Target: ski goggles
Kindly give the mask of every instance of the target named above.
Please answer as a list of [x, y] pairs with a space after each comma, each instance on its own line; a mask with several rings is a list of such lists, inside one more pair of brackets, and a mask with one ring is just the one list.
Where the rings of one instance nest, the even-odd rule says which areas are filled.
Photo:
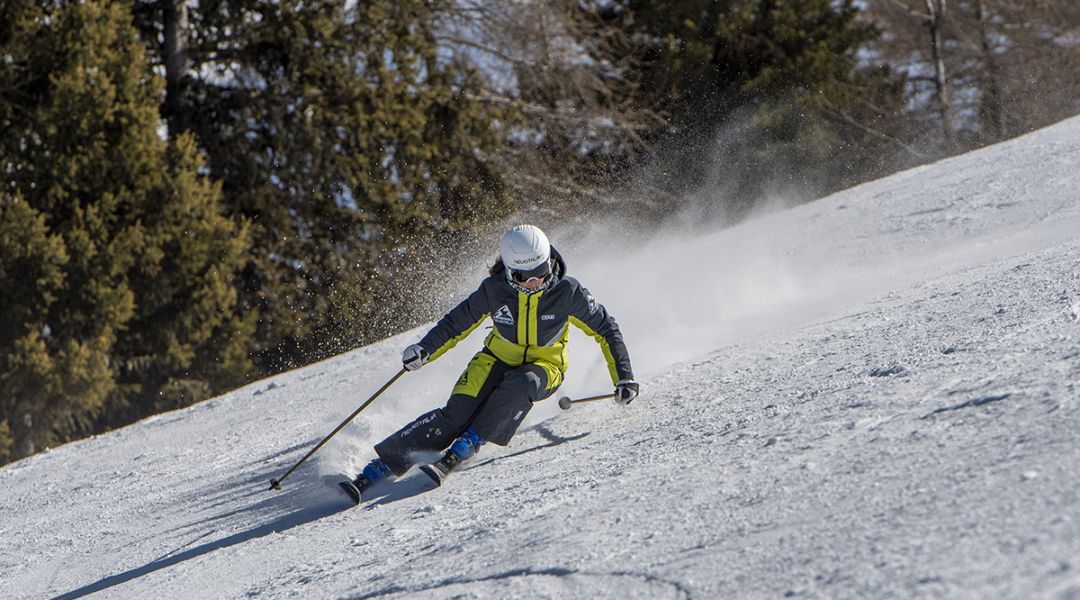
[[520, 270], [510, 269], [510, 277], [514, 282], [524, 284], [529, 283], [534, 280], [544, 281], [551, 273], [550, 261], [544, 261], [541, 265], [529, 270]]

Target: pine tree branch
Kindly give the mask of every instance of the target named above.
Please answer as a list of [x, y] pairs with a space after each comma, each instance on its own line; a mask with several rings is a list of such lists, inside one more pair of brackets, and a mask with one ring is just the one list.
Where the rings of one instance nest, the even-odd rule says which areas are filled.
[[870, 135], [898, 146], [906, 151], [914, 157], [922, 159], [927, 158], [927, 155], [914, 147], [900, 140], [877, 129], [859, 121], [846, 112], [836, 107], [823, 93], [819, 92], [819, 98], [823, 104], [827, 112], [854, 127]]
[[521, 64], [532, 65], [536, 62], [514, 57], [496, 48], [463, 38], [445, 34], [439, 34], [432, 37], [437, 42], [448, 42], [457, 46], [463, 46], [479, 50], [506, 61], [515, 64]]

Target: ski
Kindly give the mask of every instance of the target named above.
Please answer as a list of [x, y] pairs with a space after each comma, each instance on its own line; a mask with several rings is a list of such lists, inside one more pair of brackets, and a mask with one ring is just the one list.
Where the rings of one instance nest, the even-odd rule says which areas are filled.
[[419, 469], [433, 481], [437, 487], [441, 486], [448, 474], [449, 473], [440, 469], [438, 463], [434, 463], [432, 464], [420, 466]]
[[357, 506], [361, 503], [361, 492], [352, 481], [343, 481], [338, 484], [350, 497]]

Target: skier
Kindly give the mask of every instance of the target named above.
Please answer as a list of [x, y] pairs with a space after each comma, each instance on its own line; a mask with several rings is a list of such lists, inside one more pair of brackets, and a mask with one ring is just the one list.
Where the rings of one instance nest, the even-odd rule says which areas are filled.
[[506, 446], [535, 402], [551, 396], [562, 382], [567, 365], [568, 324], [573, 323], [599, 342], [615, 389], [614, 401], [626, 406], [639, 394], [639, 384], [635, 382], [627, 350], [616, 322], [576, 279], [566, 276], [566, 264], [540, 228], [521, 224], [508, 230], [500, 240], [500, 256], [476, 291], [445, 315], [419, 342], [403, 349], [403, 368], [413, 371], [442, 356], [489, 317], [494, 324], [481, 349], [471, 360], [454, 387], [446, 405], [422, 415], [373, 447], [378, 454], [353, 481], [341, 484], [358, 504], [363, 491], [376, 483], [403, 474], [414, 464], [418, 453], [445, 452], [437, 462], [420, 468], [438, 484], [461, 462], [473, 456], [485, 442]]

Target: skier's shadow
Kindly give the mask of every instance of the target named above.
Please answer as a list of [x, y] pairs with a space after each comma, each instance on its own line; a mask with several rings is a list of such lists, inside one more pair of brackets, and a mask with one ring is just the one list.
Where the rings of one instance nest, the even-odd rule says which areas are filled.
[[524, 449], [520, 451], [491, 458], [471, 466], [468, 468], [475, 468], [495, 462], [504, 460], [547, 448], [582, 439], [590, 434], [588, 431], [572, 436], [567, 437], [556, 434], [548, 427], [542, 423], [533, 428], [548, 442], [546, 443]]
[[417, 496], [436, 487], [435, 483], [425, 475], [417, 472], [396, 481], [374, 486], [371, 496], [362, 499], [368, 503], [364, 506], [364, 510], [369, 510], [381, 505], [385, 505]]
[[[410, 476], [390, 483], [377, 486], [373, 489], [374, 495], [369, 498], [363, 498], [367, 503], [365, 510], [407, 499], [417, 496], [436, 487], [433, 481], [422, 473], [415, 473]], [[491, 458], [464, 468], [465, 471], [495, 462], [504, 460], [581, 439], [587, 436], [589, 432], [567, 437], [557, 435], [546, 425], [540, 424], [534, 428], [547, 442], [520, 451]]]
[[[309, 523], [347, 509], [352, 506], [342, 494], [342, 502], [325, 502], [311, 506], [310, 498], [304, 498], [302, 494], [294, 493], [283, 498], [279, 495], [268, 498], [252, 505], [200, 521], [204, 524], [241, 513], [247, 513], [283, 503], [297, 507], [293, 511], [256, 527], [184, 550], [193, 543], [207, 536], [206, 534], [144, 565], [105, 578], [72, 591], [56, 596], [55, 600], [75, 599], [108, 589], [212, 552], [271, 534], [280, 532]], [[339, 477], [334, 477], [335, 484]]]

